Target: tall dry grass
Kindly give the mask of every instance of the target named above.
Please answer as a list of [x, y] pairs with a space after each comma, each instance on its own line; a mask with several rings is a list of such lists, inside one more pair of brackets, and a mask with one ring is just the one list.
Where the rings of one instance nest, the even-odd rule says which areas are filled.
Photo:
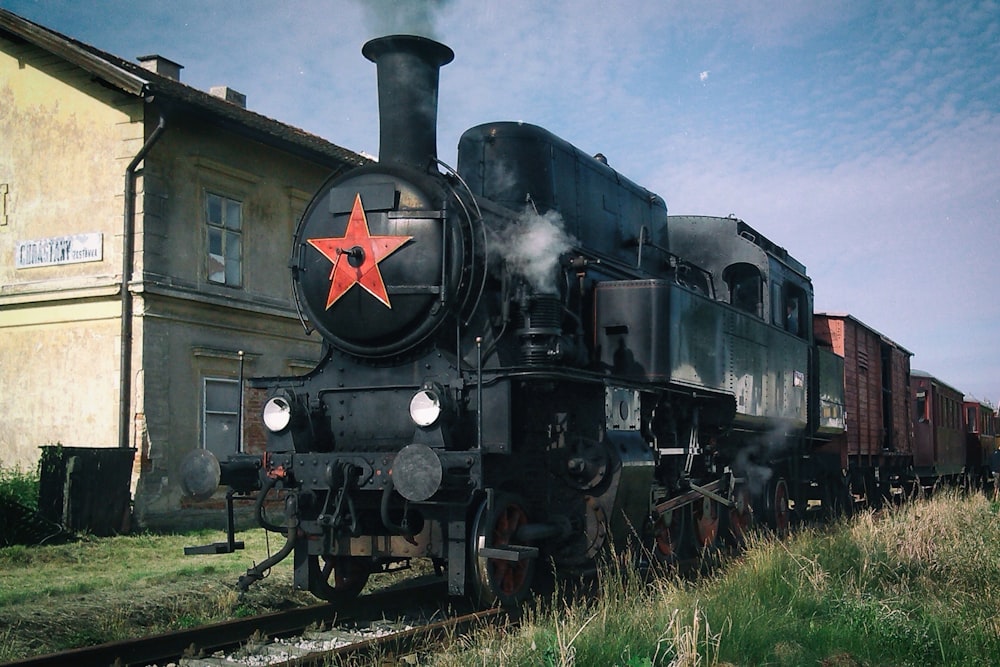
[[516, 635], [487, 634], [429, 661], [436, 665], [651, 666], [777, 665], [994, 665], [1000, 658], [1000, 523], [997, 504], [980, 494], [963, 495], [949, 490], [931, 499], [858, 516], [848, 522], [799, 530], [787, 541], [777, 541], [765, 534], [754, 535], [745, 551], [708, 576], [694, 582], [673, 576], [645, 578], [616, 559], [601, 571], [594, 596], [555, 598], [572, 601], [538, 605], [528, 611]]
[[[789, 540], [777, 542], [765, 534], [754, 535], [743, 554], [695, 582], [670, 573], [648, 578], [634, 568], [631, 555], [612, 554], [591, 589], [558, 588], [550, 599], [526, 609], [521, 627], [513, 633], [489, 631], [459, 640], [450, 650], [420, 655], [420, 664], [457, 665], [628, 666], [809, 665], [993, 665], [1000, 651], [1000, 506], [984, 496], [944, 492], [930, 500], [889, 508], [879, 514], [863, 513], [848, 522], [798, 530]], [[242, 535], [248, 550], [227, 556], [184, 557], [183, 545], [223, 539], [217, 534], [182, 537], [143, 535], [33, 548], [0, 548], [0, 661], [135, 634], [209, 622], [266, 609], [270, 593], [283, 605], [290, 590], [290, 567], [281, 567], [241, 600], [231, 590], [236, 577], [268, 548], [259, 530]]]

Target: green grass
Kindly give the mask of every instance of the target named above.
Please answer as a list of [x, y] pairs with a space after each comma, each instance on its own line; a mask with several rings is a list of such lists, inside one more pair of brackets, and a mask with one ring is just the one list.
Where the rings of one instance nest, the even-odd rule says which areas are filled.
[[[184, 556], [184, 546], [226, 541], [223, 532], [205, 531], [183, 535], [139, 535], [104, 538], [85, 536], [75, 542], [60, 545], [0, 547], [0, 663], [44, 653], [201, 625], [271, 611], [293, 604], [311, 604], [318, 601], [305, 593], [291, 589], [291, 558], [275, 567], [269, 576], [241, 598], [234, 585], [247, 568], [267, 557], [268, 547], [262, 529], [239, 534], [247, 549], [232, 554]], [[270, 553], [280, 547], [271, 538]]]
[[[557, 590], [555, 600], [574, 600], [530, 607], [516, 632], [489, 631], [458, 639], [450, 649], [421, 655], [421, 665], [620, 665], [626, 667], [740, 665], [825, 665], [831, 667], [897, 665], [993, 665], [1000, 652], [1000, 506], [981, 495], [941, 494], [929, 501], [909, 504], [830, 526], [799, 530], [785, 542], [757, 535], [741, 556], [695, 582], [669, 575], [645, 578], [618, 558], [601, 571], [595, 594], [571, 597]], [[269, 553], [262, 530], [240, 534], [248, 549], [228, 555], [183, 556], [183, 546], [225, 540], [221, 533], [85, 538], [72, 544], [0, 548], [0, 662], [55, 650], [251, 615], [314, 599], [291, 589], [291, 558], [241, 598], [233, 587], [238, 576]], [[373, 577], [373, 585], [387, 584], [384, 577]], [[271, 539], [270, 552], [280, 547]]]
[[251, 554], [259, 555], [264, 552], [263, 539], [257, 530], [248, 544], [248, 550], [232, 554], [204, 556], [183, 556], [183, 546], [225, 540], [224, 533], [202, 532], [196, 534], [155, 536], [149, 535], [121, 536], [105, 538], [84, 537], [72, 543], [50, 546], [16, 546], [0, 549], [0, 607], [41, 598], [55, 598], [97, 590], [130, 591], [202, 578], [210, 575], [218, 578], [237, 577], [251, 565]]
[[600, 595], [547, 609], [530, 610], [521, 629], [514, 635], [489, 634], [453, 649], [432, 663], [442, 665], [675, 665], [994, 665], [1000, 655], [1000, 520], [997, 504], [980, 495], [942, 494], [932, 500], [894, 508], [878, 515], [864, 513], [850, 522], [800, 531], [783, 543], [762, 535], [755, 538], [744, 554], [711, 576], [692, 582], [667, 577], [645, 581], [629, 569], [610, 567], [600, 579]]

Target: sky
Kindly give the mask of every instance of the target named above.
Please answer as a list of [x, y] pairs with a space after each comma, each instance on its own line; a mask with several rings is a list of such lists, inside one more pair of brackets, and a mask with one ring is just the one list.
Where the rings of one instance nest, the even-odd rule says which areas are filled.
[[741, 2], [714, 0], [441, 0], [245, 0], [237, 3], [214, 0], [0, 0], [0, 7], [126, 59], [157, 53], [183, 65], [181, 81], [200, 89], [225, 84], [246, 95], [248, 108], [358, 152], [379, 153], [375, 66], [359, 53], [371, 37], [404, 32], [439, 39], [455, 51], [455, 61], [442, 68], [438, 126], [439, 158], [454, 166], [458, 139], [465, 129], [489, 121], [518, 120], [543, 126], [589, 153], [603, 153], [615, 169], [664, 198], [671, 214], [736, 215], [804, 262], [813, 282], [816, 311], [849, 313], [914, 354], [910, 364], [981, 400], [1000, 403], [1000, 289], [997, 231], [1000, 226], [1000, 0], [909, 0], [903, 2], [800, 0]]

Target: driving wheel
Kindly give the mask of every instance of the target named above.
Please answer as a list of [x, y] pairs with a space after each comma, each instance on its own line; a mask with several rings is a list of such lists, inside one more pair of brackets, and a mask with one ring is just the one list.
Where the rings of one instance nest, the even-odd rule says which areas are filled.
[[473, 600], [482, 607], [490, 607], [498, 604], [507, 608], [515, 607], [527, 599], [530, 593], [536, 566], [535, 558], [512, 550], [503, 556], [480, 555], [480, 550], [484, 548], [501, 548], [515, 544], [513, 538], [518, 528], [528, 523], [528, 516], [523, 502], [514, 495], [503, 493], [495, 493], [491, 508], [485, 499], [475, 515], [470, 543], [471, 577]]

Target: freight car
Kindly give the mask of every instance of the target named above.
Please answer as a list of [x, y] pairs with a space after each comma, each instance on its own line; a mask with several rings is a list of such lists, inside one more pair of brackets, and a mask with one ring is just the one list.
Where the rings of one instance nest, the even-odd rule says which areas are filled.
[[825, 487], [832, 493], [826, 506], [834, 513], [851, 512], [857, 502], [875, 508], [880, 507], [884, 499], [898, 496], [906, 490], [913, 473], [913, 453], [911, 431], [910, 362], [911, 352], [851, 315], [839, 313], [815, 313], [814, 328], [817, 344], [830, 349], [844, 359], [845, 414], [846, 430], [816, 450], [815, 457], [828, 459], [823, 467], [830, 472], [842, 475], [841, 485], [831, 479]]
[[[845, 380], [860, 370], [857, 354], [847, 364], [828, 335], [818, 346], [814, 336], [813, 289], [804, 265], [752, 226], [734, 217], [668, 216], [664, 199], [544, 129], [524, 123], [494, 122], [471, 128], [459, 140], [457, 168], [446, 166], [436, 156], [436, 108], [440, 68], [454, 57], [450, 48], [426, 38], [404, 35], [378, 38], [364, 45], [363, 54], [377, 64], [380, 117], [380, 162], [331, 178], [315, 195], [296, 229], [290, 266], [296, 303], [305, 327], [323, 337], [325, 353], [315, 369], [304, 376], [256, 378], [250, 384], [268, 394], [262, 416], [269, 437], [264, 454], [237, 454], [219, 463], [202, 453], [190, 459], [188, 490], [211, 494], [219, 482], [255, 498], [259, 523], [286, 538], [282, 550], [246, 572], [240, 585], [249, 586], [280, 560], [293, 556], [295, 585], [331, 601], [350, 599], [374, 573], [405, 567], [415, 558], [427, 558], [447, 579], [449, 591], [486, 604], [516, 605], [529, 595], [539, 567], [571, 575], [588, 572], [610, 547], [631, 547], [662, 563], [710, 551], [725, 539], [737, 544], [756, 520], [781, 533], [811, 505], [853, 505], [853, 478], [870, 487], [883, 481], [864, 472], [877, 465], [895, 479], [907, 446], [895, 440], [904, 412], [909, 353], [851, 322], [871, 343], [868, 363], [894, 395], [866, 419], [894, 435], [845, 446]], [[284, 502], [283, 519], [271, 521], [264, 509], [279, 496]]]

